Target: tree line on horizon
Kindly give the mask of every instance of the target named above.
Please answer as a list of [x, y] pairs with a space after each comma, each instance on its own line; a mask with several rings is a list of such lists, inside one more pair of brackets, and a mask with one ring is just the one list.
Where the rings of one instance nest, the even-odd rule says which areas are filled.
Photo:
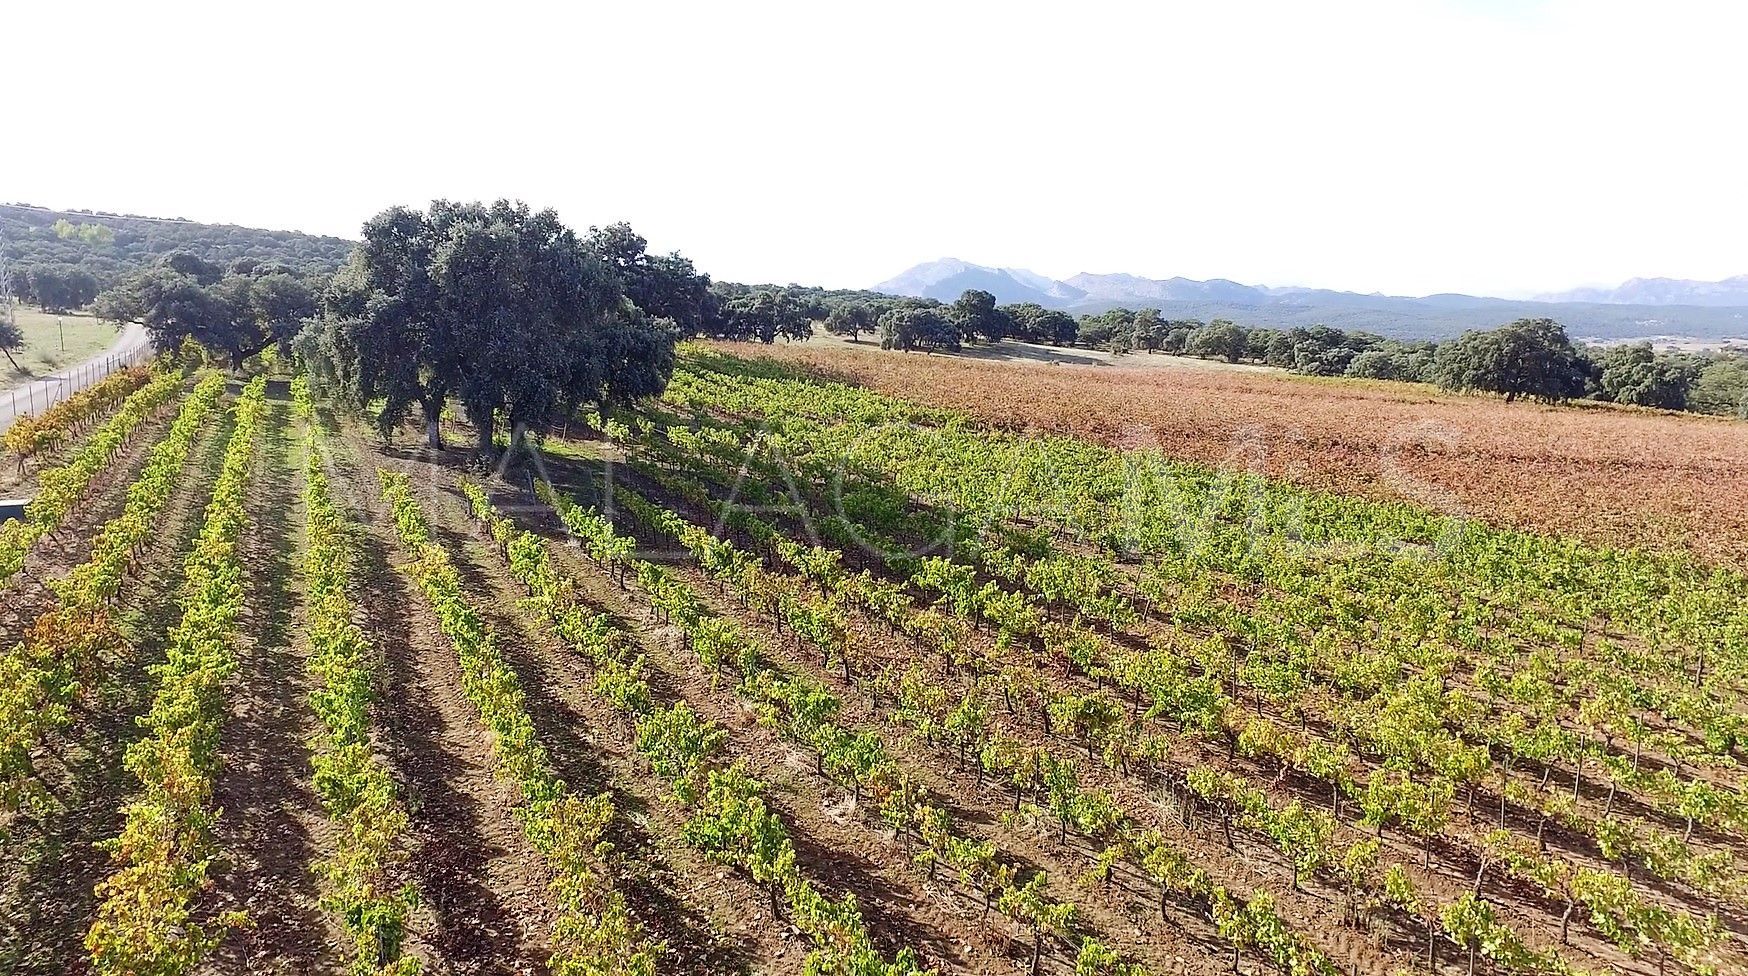
[[1165, 319], [1156, 308], [1119, 308], [1077, 316], [1029, 303], [998, 305], [991, 293], [972, 288], [950, 303], [921, 298], [898, 298], [865, 292], [831, 292], [793, 287], [769, 290], [824, 309], [817, 317], [824, 331], [858, 341], [863, 334], [878, 338], [882, 348], [902, 351], [959, 352], [967, 343], [992, 344], [1008, 339], [1105, 351], [1118, 355], [1158, 353], [1272, 366], [1303, 375], [1430, 383], [1454, 392], [1479, 392], [1549, 403], [1582, 399], [1748, 418], [1748, 355], [1730, 349], [1704, 353], [1655, 350], [1649, 342], [1590, 346], [1574, 343], [1559, 323], [1547, 318], [1524, 319], [1442, 341], [1405, 341], [1320, 325], [1285, 329], [1243, 326], [1231, 320]]
[[1748, 416], [1748, 357], [1734, 352], [1699, 353], [1655, 350], [1649, 341], [1592, 346], [1574, 343], [1560, 324], [1549, 318], [1522, 318], [1492, 329], [1470, 330], [1448, 341], [1404, 341], [1323, 326], [1282, 329], [1245, 327], [1227, 320], [1165, 322], [1150, 310], [1119, 309], [1083, 318], [1082, 342], [1116, 352], [1162, 352], [1268, 365], [1304, 375], [1431, 383], [1449, 391], [1498, 393], [1509, 401], [1521, 398], [1547, 402], [1587, 399], [1672, 410]]
[[[1320, 325], [1287, 329], [1247, 327], [1228, 319], [1165, 319], [1157, 308], [1117, 309], [1077, 316], [1031, 303], [1000, 305], [988, 291], [971, 289], [951, 303], [853, 290], [715, 282], [679, 253], [651, 254], [646, 241], [623, 222], [573, 233], [549, 210], [533, 213], [525, 204], [436, 202], [426, 211], [395, 207], [373, 217], [343, 263], [333, 264], [329, 239], [312, 238], [287, 245], [282, 259], [255, 256], [298, 236], [212, 227], [228, 236], [203, 252], [249, 251], [222, 263], [194, 250], [161, 250], [169, 240], [201, 245], [191, 226], [173, 222], [149, 240], [126, 227], [31, 214], [29, 253], [66, 256], [81, 248], [98, 252], [132, 242], [131, 262], [151, 258], [105, 282], [80, 262], [13, 265], [14, 293], [50, 312], [84, 308], [112, 322], [141, 321], [163, 349], [190, 339], [236, 365], [272, 345], [298, 349], [387, 430], [417, 407], [435, 442], [444, 399], [459, 398], [486, 439], [501, 415], [514, 431], [529, 429], [587, 403], [603, 414], [666, 386], [677, 341], [689, 337], [752, 342], [805, 341], [818, 329], [859, 342], [865, 334], [891, 350], [933, 352], [1012, 340], [1129, 354], [1168, 354], [1273, 366], [1299, 374], [1433, 383], [1447, 389], [1550, 402], [1586, 399], [1748, 417], [1748, 355], [1657, 351], [1648, 342], [1594, 348], [1573, 343], [1557, 322], [1529, 318], [1444, 341], [1405, 341]], [[18, 208], [3, 208], [14, 229], [5, 254], [14, 257]]]

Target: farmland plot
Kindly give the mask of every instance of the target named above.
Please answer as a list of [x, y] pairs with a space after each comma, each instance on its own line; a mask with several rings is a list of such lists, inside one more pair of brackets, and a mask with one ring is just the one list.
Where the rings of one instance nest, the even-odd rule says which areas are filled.
[[[52, 710], [21, 702], [11, 754], [6, 956], [17, 972], [1077, 973], [1730, 972], [1745, 968], [1743, 702], [1748, 671], [1748, 580], [1683, 551], [1620, 549], [1200, 465], [1162, 452], [990, 427], [973, 417], [775, 364], [691, 349], [664, 397], [575, 438], [551, 431], [528, 460], [488, 473], [457, 453], [385, 444], [297, 380], [180, 383], [169, 428], [154, 413], [137, 424], [158, 447], [110, 449], [85, 490], [108, 507], [73, 506], [26, 560], [84, 583], [30, 591], [45, 620], [106, 619], [99, 643], [51, 644], [59, 630], [20, 627], [12, 660]], [[90, 844], [63, 881], [45, 864]]]

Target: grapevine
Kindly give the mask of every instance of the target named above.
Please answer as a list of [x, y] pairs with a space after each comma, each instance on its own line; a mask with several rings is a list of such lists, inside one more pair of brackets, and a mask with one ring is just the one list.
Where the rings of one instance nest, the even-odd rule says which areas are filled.
[[496, 639], [467, 600], [452, 561], [432, 537], [406, 477], [382, 471], [381, 479], [401, 540], [416, 558], [407, 567], [435, 612], [442, 628], [454, 645], [463, 671], [463, 690], [491, 735], [499, 773], [516, 784], [521, 794], [524, 831], [553, 874], [552, 890], [560, 902], [561, 913], [553, 925], [552, 971], [571, 974], [653, 974], [665, 947], [645, 934], [631, 916], [623, 895], [614, 888], [603, 859], [602, 834], [615, 815], [609, 794], [584, 797], [573, 792], [557, 777], [544, 747], [538, 741], [519, 680], [497, 648]]
[[377, 678], [373, 647], [353, 619], [356, 608], [349, 594], [353, 537], [348, 519], [330, 498], [321, 433], [312, 420], [307, 382], [301, 376], [292, 383], [294, 408], [306, 424], [306, 547], [303, 564], [309, 610], [310, 672], [320, 683], [310, 694], [310, 705], [325, 727], [314, 743], [314, 786], [336, 828], [336, 848], [319, 866], [327, 888], [324, 905], [344, 925], [352, 940], [352, 973], [409, 976], [421, 970], [418, 961], [401, 953], [406, 921], [417, 903], [417, 889], [411, 885], [393, 886], [390, 873], [406, 856], [404, 848], [408, 817], [387, 767], [371, 745], [370, 733]]
[[216, 372], [202, 375], [161, 441], [152, 448], [142, 472], [129, 488], [125, 509], [98, 530], [88, 560], [49, 585], [58, 602], [40, 616], [24, 638], [0, 656], [0, 808], [13, 809], [42, 800], [33, 753], [49, 734], [74, 720], [74, 704], [87, 691], [102, 656], [124, 644], [110, 616], [126, 575], [134, 569], [159, 512], [172, 494], [196, 437], [224, 391], [224, 378]]
[[99, 905], [85, 940], [93, 971], [100, 974], [187, 973], [222, 941], [225, 931], [245, 921], [240, 913], [225, 913], [212, 920], [199, 919], [197, 902], [217, 850], [213, 834], [219, 812], [211, 806], [214, 775], [219, 767], [218, 734], [226, 712], [224, 686], [236, 669], [236, 621], [243, 604], [242, 568], [236, 544], [246, 522], [245, 493], [254, 447], [265, 413], [265, 379], [258, 377], [247, 384], [236, 406], [236, 422], [200, 535], [185, 562], [183, 617], [170, 633], [165, 663], [154, 667], [160, 684], [149, 713], [140, 720], [148, 734], [127, 749], [126, 767], [139, 779], [143, 792], [125, 808], [122, 834], [102, 845], [110, 855], [114, 870], [96, 886]]
[[129, 395], [151, 379], [151, 371], [143, 367], [133, 367], [113, 373], [49, 407], [40, 414], [26, 414], [15, 419], [7, 429], [0, 447], [18, 458], [20, 473], [29, 460], [41, 453], [56, 450], [78, 437], [81, 432], [98, 418], [116, 407]]
[[92, 478], [111, 462], [133, 432], [172, 398], [182, 385], [182, 376], [173, 372], [164, 372], [128, 396], [116, 414], [103, 424], [62, 465], [45, 469], [38, 476], [37, 494], [26, 507], [24, 518], [6, 522], [0, 529], [0, 583], [10, 580], [24, 567], [26, 554], [35, 542], [59, 527], [84, 494]]

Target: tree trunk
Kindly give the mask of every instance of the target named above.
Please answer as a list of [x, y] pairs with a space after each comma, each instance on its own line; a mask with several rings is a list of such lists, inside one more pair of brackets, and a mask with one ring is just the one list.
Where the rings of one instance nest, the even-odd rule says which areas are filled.
[[441, 398], [430, 397], [420, 399], [420, 405], [425, 421], [427, 442], [427, 446], [440, 450], [444, 448], [440, 425], [442, 411], [444, 404]]
[[488, 415], [482, 418], [472, 418], [476, 427], [478, 436], [476, 448], [479, 454], [488, 456], [494, 452], [495, 428], [495, 417]]

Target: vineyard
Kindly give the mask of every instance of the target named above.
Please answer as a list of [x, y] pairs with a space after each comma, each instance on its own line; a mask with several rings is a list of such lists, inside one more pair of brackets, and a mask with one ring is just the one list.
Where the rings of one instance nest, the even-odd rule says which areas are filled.
[[1626, 548], [1208, 464], [1197, 453], [995, 423], [986, 412], [903, 397], [807, 365], [690, 346], [661, 398], [538, 436], [529, 456], [496, 468], [422, 444], [420, 430], [385, 438], [281, 363], [242, 377], [164, 362], [118, 374], [11, 429], [0, 468], [36, 500], [0, 532], [0, 971], [23, 974], [414, 973], [1122, 974], [1725, 974], [1748, 968], [1748, 576], [1689, 548]]

